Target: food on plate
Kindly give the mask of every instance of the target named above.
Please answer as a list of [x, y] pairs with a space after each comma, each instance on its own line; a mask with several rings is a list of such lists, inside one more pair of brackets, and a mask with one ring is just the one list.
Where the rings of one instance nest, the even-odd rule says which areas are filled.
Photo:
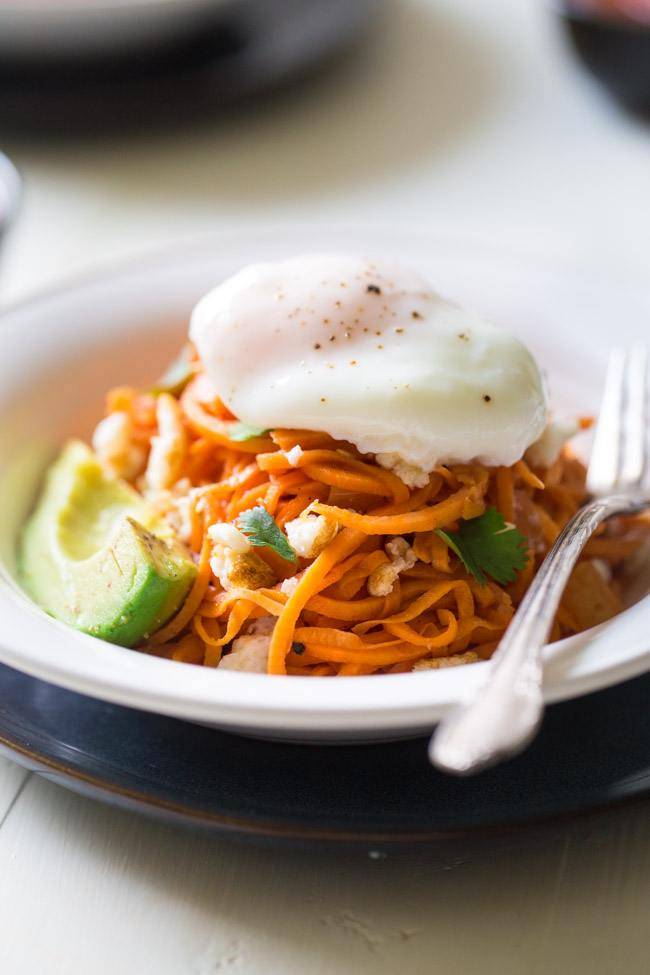
[[24, 533], [22, 549], [22, 575], [33, 598], [54, 616], [102, 639], [127, 646], [138, 644], [162, 626], [180, 607], [196, 575], [196, 568], [188, 552], [175, 542], [167, 525], [158, 519], [154, 511], [141, 495], [123, 480], [108, 476], [91, 450], [79, 441], [71, 441], [51, 469], [38, 506]]
[[[189, 342], [163, 378], [146, 390], [121, 387], [110, 391], [90, 449], [76, 440], [63, 449], [22, 537], [21, 564], [27, 590], [49, 613], [95, 636], [171, 659], [229, 670], [310, 676], [357, 676], [444, 668], [490, 658], [545, 554], [564, 525], [586, 498], [585, 469], [566, 441], [589, 422], [550, 419], [545, 386], [533, 356], [519, 340], [437, 295], [418, 273], [393, 261], [374, 261], [343, 255], [312, 255], [246, 268], [205, 295], [192, 314]], [[618, 567], [647, 540], [650, 524], [643, 516], [612, 521], [590, 542], [574, 574], [554, 623], [553, 639], [581, 631], [616, 614], [622, 607]]]
[[376, 455], [381, 465], [416, 468], [421, 480], [439, 463], [466, 463], [477, 460], [488, 465], [512, 465], [544, 430], [547, 414], [542, 380], [532, 356], [518, 339], [438, 296], [417, 272], [393, 262], [376, 263], [327, 254], [247, 267], [204, 297], [193, 312], [190, 333], [212, 386], [235, 415], [258, 428], [297, 428], [325, 432], [336, 439], [353, 443], [360, 453]]

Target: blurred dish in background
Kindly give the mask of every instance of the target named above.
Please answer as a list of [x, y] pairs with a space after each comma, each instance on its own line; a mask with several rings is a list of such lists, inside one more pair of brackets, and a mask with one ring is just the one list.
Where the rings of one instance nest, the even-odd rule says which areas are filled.
[[646, 115], [650, 114], [650, 0], [560, 0], [556, 5], [576, 51], [586, 66], [608, 89], [616, 98], [633, 111]]
[[0, 56], [8, 55], [12, 58], [51, 57], [117, 53], [180, 39], [193, 33], [205, 24], [206, 16], [214, 12], [216, 8], [232, 7], [241, 0], [0, 0]]
[[601, 19], [620, 20], [639, 23], [650, 23], [650, 0], [569, 0], [567, 5], [585, 13]]
[[[88, 1], [24, 0], [20, 3], [0, 1], [0, 127], [48, 137], [108, 129], [142, 128], [162, 123], [166, 125], [212, 117], [219, 107], [292, 81], [325, 62], [357, 38], [382, 6], [378, 0], [131, 0]], [[30, 17], [39, 24], [32, 37], [26, 29]], [[62, 17], [55, 30], [57, 8]]]

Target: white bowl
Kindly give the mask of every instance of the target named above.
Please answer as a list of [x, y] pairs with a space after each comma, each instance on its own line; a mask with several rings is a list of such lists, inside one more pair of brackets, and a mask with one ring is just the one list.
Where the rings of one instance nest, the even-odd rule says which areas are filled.
[[[430, 729], [443, 713], [483, 679], [489, 664], [410, 674], [336, 680], [258, 675], [217, 671], [150, 657], [87, 637], [46, 616], [21, 590], [15, 576], [16, 538], [38, 489], [46, 461], [69, 433], [88, 434], [100, 413], [105, 390], [114, 384], [151, 381], [184, 337], [188, 314], [194, 302], [206, 289], [251, 260], [272, 259], [304, 251], [344, 249], [399, 257], [420, 266], [439, 290], [470, 305], [520, 335], [529, 343], [548, 373], [552, 396], [562, 410], [583, 413], [596, 411], [608, 346], [642, 335], [650, 316], [650, 292], [608, 282], [595, 274], [513, 256], [476, 243], [383, 232], [293, 230], [218, 237], [65, 286], [8, 309], [0, 321], [3, 353], [0, 357], [0, 511], [0, 661], [62, 686], [102, 699], [253, 735], [299, 740], [379, 739], [410, 735]], [[610, 623], [547, 648], [545, 692], [548, 702], [579, 695], [650, 670], [650, 598], [645, 597]]]

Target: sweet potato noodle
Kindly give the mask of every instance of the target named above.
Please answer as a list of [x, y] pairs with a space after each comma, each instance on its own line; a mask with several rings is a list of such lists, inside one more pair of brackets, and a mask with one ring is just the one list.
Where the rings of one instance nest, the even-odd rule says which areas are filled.
[[[413, 489], [352, 446], [315, 431], [279, 429], [243, 440], [233, 439], [235, 420], [198, 373], [177, 397], [185, 435], [174, 484], [153, 499], [163, 513], [184, 499], [187, 525], [183, 536], [198, 564], [198, 576], [181, 610], [140, 649], [168, 658], [215, 668], [234, 640], [265, 617], [270, 638], [268, 673], [307, 676], [347, 676], [390, 673], [473, 662], [490, 657], [543, 558], [563, 526], [585, 499], [585, 467], [567, 447], [551, 468], [532, 470], [523, 460], [508, 469], [461, 463], [437, 467], [423, 487]], [[261, 504], [281, 528], [309, 507], [337, 523], [340, 530], [315, 558], [286, 561], [269, 548], [255, 548], [276, 583], [258, 588], [223, 588], [211, 567], [213, 543], [206, 530], [216, 522], [234, 522], [242, 512]], [[567, 589], [553, 626], [552, 639], [576, 633], [615, 615], [622, 608], [617, 567], [645, 541], [650, 527], [646, 516], [612, 521], [589, 543]], [[511, 585], [478, 584], [435, 530], [455, 530], [461, 521], [479, 516], [493, 506], [528, 539], [527, 563]], [[157, 433], [156, 397], [121, 387], [108, 394], [107, 410], [129, 413], [135, 442], [147, 451]], [[371, 595], [367, 585], [372, 572], [390, 561], [385, 544], [396, 536], [405, 537], [417, 560], [399, 573], [387, 595]]]

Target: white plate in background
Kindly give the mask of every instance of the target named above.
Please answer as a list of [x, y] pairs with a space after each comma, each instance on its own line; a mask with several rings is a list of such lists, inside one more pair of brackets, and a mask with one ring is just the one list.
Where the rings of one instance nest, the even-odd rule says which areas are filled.
[[[202, 293], [246, 263], [309, 251], [343, 250], [397, 257], [419, 266], [441, 292], [470, 306], [521, 336], [531, 347], [548, 375], [552, 398], [560, 410], [582, 414], [596, 411], [609, 346], [645, 335], [650, 314], [650, 289], [608, 281], [602, 274], [498, 250], [486, 244], [385, 231], [295, 229], [247, 232], [217, 236], [67, 285], [16, 305], [0, 316], [0, 430], [0, 637], [0, 661], [25, 672], [98, 698], [254, 735], [302, 740], [383, 739], [425, 731], [482, 678], [489, 664], [410, 674], [343, 679], [280, 677], [211, 670], [150, 657], [93, 639], [45, 616], [21, 591], [14, 578], [16, 537], [38, 488], [46, 460], [69, 433], [88, 434], [101, 411], [104, 393], [112, 384], [150, 382], [184, 338], [189, 310]], [[545, 694], [548, 702], [576, 696], [650, 670], [650, 597], [646, 597], [612, 621], [588, 633], [557, 643], [548, 649]]]

